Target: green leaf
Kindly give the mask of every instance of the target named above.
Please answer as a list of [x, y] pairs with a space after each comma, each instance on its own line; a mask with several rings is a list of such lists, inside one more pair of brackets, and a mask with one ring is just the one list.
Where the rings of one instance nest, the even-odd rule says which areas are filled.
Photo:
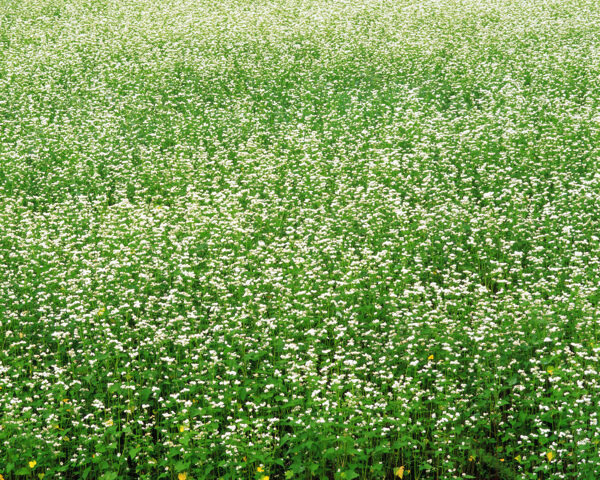
[[188, 470], [190, 466], [190, 462], [184, 462], [180, 461], [175, 464], [175, 469], [177, 473]]
[[114, 480], [118, 477], [118, 473], [116, 472], [106, 472], [101, 477], [100, 476], [101, 480]]

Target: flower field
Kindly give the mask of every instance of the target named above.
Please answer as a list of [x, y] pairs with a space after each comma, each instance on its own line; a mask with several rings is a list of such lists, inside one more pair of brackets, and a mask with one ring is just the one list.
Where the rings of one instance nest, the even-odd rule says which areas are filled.
[[161, 480], [459, 480], [599, 480], [600, 473], [600, 2], [585, 0], [0, 0], [0, 480]]

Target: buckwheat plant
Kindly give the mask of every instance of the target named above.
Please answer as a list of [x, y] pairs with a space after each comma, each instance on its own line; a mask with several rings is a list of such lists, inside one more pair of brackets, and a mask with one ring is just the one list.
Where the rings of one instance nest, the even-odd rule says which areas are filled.
[[600, 469], [600, 2], [587, 0], [0, 0], [0, 479], [280, 480], [284, 479], [525, 480], [598, 480]]

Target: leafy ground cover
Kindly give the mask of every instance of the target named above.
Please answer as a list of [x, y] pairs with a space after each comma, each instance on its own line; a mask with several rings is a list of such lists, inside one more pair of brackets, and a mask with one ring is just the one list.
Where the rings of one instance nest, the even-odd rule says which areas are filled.
[[600, 345], [599, 341], [600, 263], [600, 4], [595, 0], [223, 0], [0, 0], [0, 479], [362, 479], [595, 480], [600, 478]]

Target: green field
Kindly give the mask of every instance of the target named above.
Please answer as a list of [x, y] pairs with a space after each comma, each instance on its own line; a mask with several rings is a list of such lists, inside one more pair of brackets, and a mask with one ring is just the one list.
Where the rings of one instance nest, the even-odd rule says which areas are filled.
[[591, 0], [0, 0], [0, 479], [287, 480], [600, 480], [600, 1]]

